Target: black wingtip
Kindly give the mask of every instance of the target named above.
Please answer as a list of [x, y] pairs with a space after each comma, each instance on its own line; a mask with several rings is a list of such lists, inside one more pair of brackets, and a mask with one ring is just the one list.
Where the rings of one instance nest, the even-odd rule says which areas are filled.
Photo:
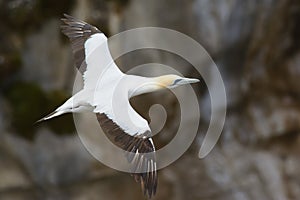
[[142, 193], [149, 199], [153, 197], [156, 193], [158, 182], [158, 177], [156, 163], [155, 152], [155, 148], [152, 139], [147, 137], [147, 132], [139, 136], [133, 136], [128, 134], [122, 129], [104, 113], [96, 113], [97, 119], [102, 129], [106, 135], [113, 143], [121, 148], [126, 151], [125, 155], [130, 163], [132, 164], [131, 174], [136, 182], [140, 183], [142, 189]]
[[158, 182], [156, 170], [155, 172], [151, 172], [155, 174], [150, 174], [151, 178], [149, 176], [149, 174], [145, 173], [139, 173], [133, 174], [135, 181], [140, 183], [142, 190], [142, 192], [146, 198], [150, 199], [155, 196], [157, 188]]
[[59, 20], [64, 21], [70, 17], [71, 17], [71, 16], [65, 13], [64, 13], [62, 18]]
[[[64, 13], [63, 16], [68, 19], [74, 19], [74, 17], [68, 14]], [[64, 19], [63, 17], [62, 19]]]
[[66, 24], [68, 24], [68, 22], [73, 22], [78, 21], [76, 22], [86, 23], [68, 14], [64, 13], [62, 19], [61, 17], [61, 21], [62, 21]]

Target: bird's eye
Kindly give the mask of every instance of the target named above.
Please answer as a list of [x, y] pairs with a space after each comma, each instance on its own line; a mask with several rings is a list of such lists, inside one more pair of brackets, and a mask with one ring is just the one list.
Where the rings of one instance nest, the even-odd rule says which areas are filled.
[[173, 84], [174, 85], [175, 85], [183, 79], [176, 79]]

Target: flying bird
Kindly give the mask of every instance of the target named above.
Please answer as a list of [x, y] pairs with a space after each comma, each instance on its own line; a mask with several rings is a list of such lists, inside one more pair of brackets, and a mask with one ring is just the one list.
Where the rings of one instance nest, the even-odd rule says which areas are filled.
[[136, 168], [146, 168], [143, 171], [133, 170], [132, 174], [136, 181], [140, 183], [144, 194], [150, 198], [155, 195], [158, 181], [155, 154], [155, 147], [151, 135], [151, 130], [147, 121], [132, 108], [129, 102], [129, 98], [142, 94], [152, 92], [166, 88], [172, 88], [186, 84], [195, 83], [199, 81], [198, 79], [188, 78], [181, 77], [177, 75], [165, 75], [157, 77], [145, 77], [125, 74], [118, 68], [111, 55], [108, 47], [107, 38], [101, 31], [94, 26], [66, 14], [64, 14], [64, 18], [61, 19], [64, 24], [61, 27], [63, 33], [68, 37], [71, 42], [72, 49], [75, 59], [75, 65], [83, 76], [84, 84], [83, 89], [70, 98], [53, 112], [38, 121], [47, 120], [66, 113], [73, 113], [92, 112], [96, 114], [99, 123], [106, 136], [114, 143], [124, 150], [131, 153], [126, 155], [128, 162], [133, 163]]

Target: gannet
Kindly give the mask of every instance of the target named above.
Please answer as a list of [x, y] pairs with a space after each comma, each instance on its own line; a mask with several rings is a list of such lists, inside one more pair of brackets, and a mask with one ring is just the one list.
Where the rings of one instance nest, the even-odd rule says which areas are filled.
[[[152, 92], [166, 88], [174, 88], [181, 85], [199, 82], [199, 79], [181, 77], [177, 75], [165, 75], [157, 77], [145, 77], [125, 74], [118, 68], [111, 55], [108, 47], [107, 38], [102, 32], [95, 27], [83, 21], [77, 19], [64, 13], [64, 18], [61, 19], [64, 24], [61, 27], [63, 33], [68, 37], [71, 42], [72, 49], [75, 59], [75, 64], [78, 69], [83, 75], [84, 84], [83, 89], [70, 98], [59, 107], [55, 111], [38, 121], [48, 120], [66, 113], [73, 113], [92, 112], [96, 114], [99, 123], [103, 131], [109, 139], [124, 150], [134, 153], [134, 159], [131, 155], [127, 158], [129, 162], [136, 162], [136, 166], [143, 166], [148, 169], [142, 173], [132, 173], [136, 181], [140, 183], [144, 194], [150, 198], [155, 195], [158, 181], [155, 154], [155, 147], [151, 138], [151, 130], [147, 121], [132, 108], [129, 102], [129, 98], [142, 94]], [[141, 153], [147, 153], [147, 156], [141, 156]], [[114, 106], [114, 100], [118, 103]]]

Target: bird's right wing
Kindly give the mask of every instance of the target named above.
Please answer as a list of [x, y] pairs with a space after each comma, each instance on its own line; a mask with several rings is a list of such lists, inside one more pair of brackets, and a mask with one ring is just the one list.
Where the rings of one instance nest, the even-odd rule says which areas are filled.
[[87, 88], [94, 89], [97, 83], [98, 79], [103, 77], [104, 72], [109, 72], [110, 77], [121, 76], [123, 73], [119, 69], [115, 63], [111, 55], [108, 47], [107, 38], [102, 32], [95, 27], [83, 21], [77, 19], [64, 13], [64, 18], [60, 19], [65, 23], [61, 27], [63, 33], [70, 39], [73, 52], [75, 59], [75, 64], [79, 71], [83, 74], [84, 80], [84, 87]]
[[147, 133], [134, 136], [130, 135], [123, 130], [118, 124], [111, 119], [104, 113], [97, 113], [97, 119], [102, 129], [106, 135], [113, 143], [127, 152], [127, 160], [135, 166], [135, 169], [132, 170], [132, 174], [137, 182], [140, 182], [144, 195], [146, 195], [150, 198], [156, 193], [157, 183], [158, 182], [156, 164], [155, 152], [155, 148], [152, 139], [147, 137]]

